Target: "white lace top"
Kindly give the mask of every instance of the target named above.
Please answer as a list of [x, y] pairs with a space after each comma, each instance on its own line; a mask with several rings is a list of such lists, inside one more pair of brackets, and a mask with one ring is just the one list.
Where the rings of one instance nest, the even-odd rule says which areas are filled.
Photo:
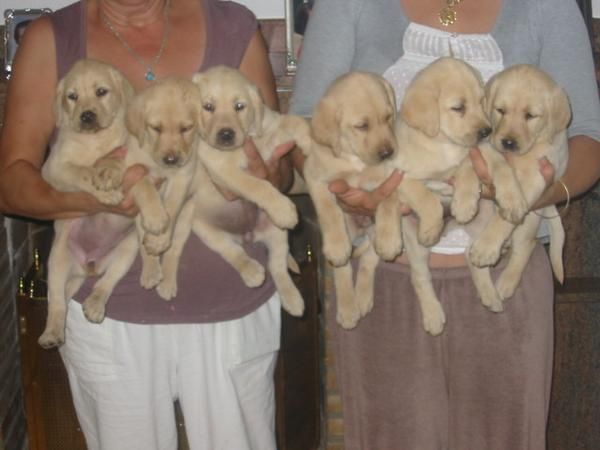
[[[490, 77], [504, 68], [502, 53], [494, 38], [489, 34], [459, 34], [451, 33], [415, 23], [410, 23], [403, 37], [403, 56], [384, 72], [383, 76], [391, 83], [395, 90], [397, 105], [400, 105], [406, 88], [416, 73], [435, 60], [442, 56], [447, 56], [451, 55], [465, 61], [480, 71], [485, 82]], [[470, 243], [470, 239], [467, 233], [461, 228], [455, 228], [442, 236], [438, 244], [432, 247], [431, 251], [436, 253], [451, 254], [463, 253]]]

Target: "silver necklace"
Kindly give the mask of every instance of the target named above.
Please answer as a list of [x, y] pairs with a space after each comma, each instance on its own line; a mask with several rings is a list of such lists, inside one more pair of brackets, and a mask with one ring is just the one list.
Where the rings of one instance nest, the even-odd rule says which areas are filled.
[[136, 53], [128, 43], [115, 28], [103, 11], [101, 17], [103, 22], [112, 33], [121, 43], [124, 47], [145, 69], [144, 78], [148, 81], [153, 81], [157, 78], [154, 70], [162, 55], [167, 43], [170, 29], [169, 13], [170, 7], [170, 0], [167, 0], [165, 4], [163, 15], [164, 15], [164, 26], [162, 39], [160, 47], [151, 64], [149, 64]]

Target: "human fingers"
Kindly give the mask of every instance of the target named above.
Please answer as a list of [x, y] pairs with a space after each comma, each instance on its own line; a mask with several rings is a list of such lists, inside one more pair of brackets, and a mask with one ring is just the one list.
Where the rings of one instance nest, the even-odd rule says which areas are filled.
[[247, 171], [256, 177], [265, 179], [268, 175], [268, 171], [267, 166], [265, 163], [252, 139], [248, 138], [244, 144], [243, 149], [247, 158], [248, 163], [247, 167]]
[[469, 156], [474, 169], [481, 182], [488, 185], [492, 184], [492, 179], [486, 162], [478, 148], [474, 148], [469, 151]]
[[545, 181], [547, 187], [553, 183], [555, 175], [555, 171], [554, 167], [551, 163], [545, 156], [538, 160], [540, 172]]

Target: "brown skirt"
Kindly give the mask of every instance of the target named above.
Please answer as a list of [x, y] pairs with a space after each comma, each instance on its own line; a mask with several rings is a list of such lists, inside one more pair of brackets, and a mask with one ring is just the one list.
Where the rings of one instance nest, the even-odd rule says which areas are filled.
[[345, 331], [335, 321], [335, 307], [330, 308], [328, 314], [329, 328], [333, 330], [336, 371], [343, 404], [345, 450], [544, 450], [552, 370], [553, 340], [553, 278], [544, 247], [538, 246], [533, 254], [514, 297], [505, 302], [505, 312], [492, 313], [480, 303], [467, 268], [432, 269], [434, 286], [445, 311], [447, 320], [444, 332], [435, 338], [423, 330], [420, 311], [410, 280], [408, 267], [398, 264], [380, 264], [376, 276], [375, 308], [353, 330]]

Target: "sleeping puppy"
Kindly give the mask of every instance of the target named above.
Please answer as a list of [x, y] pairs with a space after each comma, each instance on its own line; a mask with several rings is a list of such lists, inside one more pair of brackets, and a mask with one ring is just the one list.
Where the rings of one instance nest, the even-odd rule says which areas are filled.
[[[565, 92], [546, 73], [532, 65], [515, 65], [492, 77], [486, 86], [486, 109], [492, 122], [493, 130], [490, 141], [492, 147], [500, 154], [510, 154], [513, 168], [529, 209], [534, 205], [546, 188], [546, 183], [539, 170], [539, 160], [545, 156], [555, 169], [555, 180], [559, 180], [566, 170], [568, 160], [567, 127], [571, 117], [569, 101]], [[496, 288], [501, 301], [512, 296], [520, 281], [522, 273], [535, 246], [537, 230], [542, 217], [547, 218], [551, 231], [550, 258], [555, 277], [562, 283], [564, 274], [562, 260], [562, 252], [565, 236], [560, 217], [554, 205], [527, 213], [522, 224], [517, 226], [496, 213], [472, 245], [469, 252], [469, 259], [475, 266], [484, 267], [496, 264], [500, 257], [504, 245], [511, 241], [507, 264], [496, 283]]]
[[296, 208], [292, 201], [265, 180], [256, 177], [246, 171], [248, 163], [243, 147], [247, 138], [251, 137], [263, 160], [268, 160], [276, 146], [292, 140], [299, 144], [308, 140], [310, 133], [308, 123], [302, 118], [280, 114], [270, 109], [263, 103], [257, 87], [237, 70], [223, 66], [217, 66], [194, 76], [193, 81], [198, 87], [201, 96], [200, 105], [199, 133], [201, 138], [197, 151], [199, 160], [195, 183], [193, 231], [202, 239], [207, 246], [219, 254], [239, 272], [246, 285], [253, 287], [261, 285], [265, 277], [265, 268], [247, 254], [241, 244], [244, 238], [249, 236], [243, 226], [236, 226], [236, 219], [253, 208], [242, 201], [228, 202], [214, 186], [227, 190], [259, 208], [259, 215], [255, 226], [251, 233], [251, 239], [265, 244], [269, 253], [268, 268], [280, 296], [283, 308], [293, 316], [303, 315], [304, 302], [288, 271], [288, 267], [298, 270], [289, 253], [287, 230], [293, 228], [298, 220]]
[[[315, 108], [312, 120], [313, 145], [307, 155], [304, 167], [304, 176], [319, 219], [323, 244], [323, 253], [333, 266], [337, 301], [337, 321], [345, 329], [353, 328], [361, 317], [367, 314], [373, 307], [374, 271], [381, 257], [392, 260], [402, 249], [399, 215], [399, 197], [412, 206], [421, 220], [422, 237], [430, 244], [436, 241], [443, 226], [441, 202], [421, 182], [404, 178], [397, 192], [381, 203], [376, 212], [375, 225], [360, 223], [342, 210], [328, 187], [330, 181], [343, 178], [353, 187], [372, 190], [384, 181], [392, 171], [383, 164], [398, 151], [394, 132], [396, 113], [395, 97], [391, 85], [379, 75], [355, 71], [340, 77], [330, 86]], [[351, 256], [360, 260], [355, 284], [352, 277]], [[363, 238], [362, 244], [353, 250], [353, 242]]]
[[[443, 57], [433, 62], [418, 73], [407, 88], [396, 125], [399, 152], [387, 164], [404, 171], [407, 177], [427, 181], [428, 186], [437, 192], [444, 203], [449, 204], [452, 216], [458, 223], [466, 223], [472, 220], [478, 209], [480, 183], [468, 156], [469, 151], [489, 135], [491, 128], [482, 106], [484, 94], [483, 83], [479, 73], [465, 62], [449, 57]], [[433, 288], [430, 271], [428, 266], [429, 248], [418, 241], [414, 222], [408, 218], [403, 220], [402, 228], [407, 254], [411, 268], [411, 280], [420, 303], [425, 331], [433, 335], [441, 334], [445, 321], [445, 314]], [[508, 188], [500, 188], [498, 199], [503, 215], [514, 221], [520, 220], [526, 212], [526, 206], [519, 193], [517, 182], [503, 158], [482, 147], [482, 154], [490, 166], [494, 166], [497, 177], [507, 179], [500, 184]], [[451, 179], [455, 180], [451, 189], [446, 182]], [[454, 226], [451, 220], [447, 227]]]
[[[119, 71], [107, 64], [88, 59], [78, 61], [58, 83], [54, 104], [56, 120], [57, 135], [48, 158], [41, 169], [42, 176], [56, 189], [62, 191], [85, 191], [95, 196], [99, 201], [108, 205], [118, 204], [123, 198], [119, 184], [97, 183], [102, 177], [102, 172], [95, 164], [97, 160], [125, 143], [127, 136], [124, 119], [127, 102], [133, 95], [133, 89]], [[86, 276], [94, 274], [100, 276], [91, 295], [84, 302], [84, 312], [91, 321], [94, 315], [90, 309], [94, 296], [103, 291], [105, 285], [113, 276], [113, 269], [121, 263], [114, 250], [131, 242], [130, 220], [107, 214], [99, 214], [95, 216], [96, 223], [104, 224], [101, 231], [90, 236], [92, 247], [78, 239], [84, 219], [55, 220], [54, 225], [55, 234], [49, 257], [48, 290], [48, 315], [45, 329], [38, 342], [45, 349], [63, 344], [67, 302], [80, 287]], [[112, 233], [106, 231], [111, 223], [116, 222]]]

